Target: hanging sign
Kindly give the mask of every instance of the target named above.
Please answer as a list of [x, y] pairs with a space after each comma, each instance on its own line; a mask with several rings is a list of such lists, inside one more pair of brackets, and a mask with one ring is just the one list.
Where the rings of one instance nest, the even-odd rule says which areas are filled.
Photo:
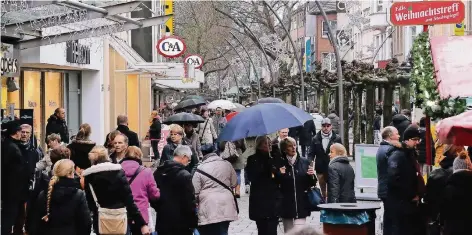
[[189, 55], [184, 58], [184, 63], [190, 64], [194, 66], [196, 70], [202, 68], [203, 64], [203, 58], [201, 56], [197, 55]]
[[157, 43], [156, 48], [159, 54], [167, 58], [173, 58], [181, 56], [185, 52], [186, 48], [186, 44], [184, 43], [183, 39], [180, 38], [175, 36], [168, 36], [161, 38]]
[[459, 1], [419, 1], [415, 2], [394, 2], [390, 9], [390, 20], [392, 24], [397, 26], [414, 25], [426, 25], [449, 24], [461, 23], [465, 17], [465, 6], [463, 2]]
[[19, 54], [19, 50], [14, 47], [14, 45], [10, 44], [2, 43], [1, 46], [1, 75], [7, 77], [19, 77], [20, 75]]

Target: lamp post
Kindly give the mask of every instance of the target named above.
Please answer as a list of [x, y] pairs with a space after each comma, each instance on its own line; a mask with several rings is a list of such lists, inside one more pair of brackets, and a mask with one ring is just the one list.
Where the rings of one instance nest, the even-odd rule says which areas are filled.
[[247, 55], [251, 64], [252, 64], [255, 76], [257, 81], [258, 87], [258, 97], [259, 99], [263, 97], [261, 97], [261, 92], [260, 79], [259, 79], [257, 71], [253, 61], [252, 58], [247, 50], [238, 38], [231, 32], [230, 33], [236, 40], [243, 49]]
[[262, 2], [270, 9], [277, 19], [284, 30], [289, 40], [294, 51], [294, 55], [297, 61], [298, 68], [300, 73], [301, 95], [302, 107], [303, 110], [306, 110], [305, 105], [305, 87], [303, 73], [302, 61], [300, 57], [302, 55], [298, 56], [298, 54], [297, 49], [293, 40], [292, 39], [288, 30], [285, 26], [282, 20], [274, 9], [265, 1]]

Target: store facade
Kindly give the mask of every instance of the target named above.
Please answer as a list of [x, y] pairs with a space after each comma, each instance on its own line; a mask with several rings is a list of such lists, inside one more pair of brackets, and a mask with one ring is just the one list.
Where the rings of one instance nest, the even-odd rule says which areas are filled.
[[102, 141], [104, 133], [103, 128], [103, 112], [100, 112], [103, 102], [98, 102], [103, 96], [101, 86], [103, 78], [102, 71], [104, 67], [103, 56], [102, 39], [87, 39], [87, 41], [73, 41], [23, 50], [20, 54], [21, 60], [21, 73], [17, 80], [20, 90], [13, 92], [7, 92], [6, 103], [14, 103], [16, 108], [33, 109], [33, 120], [34, 132], [44, 146], [45, 130], [48, 119], [58, 107], [63, 107], [66, 111], [66, 118], [70, 136], [76, 135], [81, 123], [89, 123], [92, 127], [92, 134], [91, 139], [95, 141]]

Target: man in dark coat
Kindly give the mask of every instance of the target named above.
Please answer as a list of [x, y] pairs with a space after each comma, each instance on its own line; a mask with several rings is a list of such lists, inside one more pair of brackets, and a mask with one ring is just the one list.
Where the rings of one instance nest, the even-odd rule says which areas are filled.
[[158, 145], [159, 142], [161, 138], [161, 131], [162, 127], [161, 122], [158, 115], [152, 121], [152, 123], [149, 130], [149, 137], [151, 141], [151, 146], [153, 150], [154, 157], [152, 158], [156, 160], [160, 158], [159, 154]]
[[28, 198], [31, 175], [30, 166], [28, 157], [21, 152], [25, 148], [21, 142], [21, 127], [16, 121], [12, 121], [2, 125], [2, 130], [5, 125], [7, 126], [5, 133], [1, 135], [5, 137], [1, 150], [1, 170], [2, 179], [1, 186], [2, 190], [1, 199], [2, 203], [1, 218], [2, 216], [1, 234], [10, 234], [12, 227], [17, 219], [25, 209], [25, 203]]
[[301, 148], [301, 151], [302, 157], [307, 158], [307, 151], [311, 144], [311, 140], [316, 134], [316, 128], [313, 120], [309, 120], [304, 123], [304, 124], [302, 128], [300, 128], [299, 135], [299, 144]]
[[154, 173], [154, 178], [161, 193], [160, 201], [152, 206], [156, 211], [156, 231], [161, 235], [192, 235], [194, 230], [197, 226], [197, 218], [195, 192], [192, 182], [192, 176], [184, 167], [189, 164], [191, 160], [192, 151], [190, 147], [181, 145], [176, 148], [173, 155], [173, 160], [165, 161], [163, 165], [158, 167]]
[[401, 114], [398, 114], [394, 115], [392, 119], [392, 123], [390, 123], [390, 126], [394, 126], [398, 131], [400, 135], [400, 141], [403, 141], [403, 135], [406, 129], [411, 123], [410, 119], [411, 117], [411, 112], [407, 109], [403, 109], [405, 110], [402, 110]]
[[420, 141], [420, 134], [418, 128], [414, 125], [410, 125], [405, 131], [403, 137], [404, 141], [400, 144], [394, 144], [394, 148], [387, 153], [388, 159], [388, 187], [387, 198], [385, 206], [385, 212], [388, 216], [391, 222], [391, 229], [386, 233], [394, 235], [402, 234], [403, 235], [410, 235], [425, 234], [425, 223], [419, 207], [421, 200], [425, 192], [425, 185], [424, 180], [420, 172], [420, 167], [417, 161], [417, 153], [415, 148]]
[[[382, 141], [377, 151], [376, 158], [377, 165], [378, 185], [377, 191], [379, 197], [385, 206], [387, 196], [388, 188], [388, 158], [387, 154], [390, 150], [394, 148], [392, 144], [396, 144], [398, 145], [400, 137], [398, 131], [394, 126], [388, 126], [383, 129], [382, 134]], [[387, 215], [384, 210], [384, 217], [383, 228], [384, 234], [388, 234], [387, 231], [390, 231], [390, 219], [388, 219]]]
[[53, 133], [58, 134], [61, 136], [61, 140], [65, 143], [69, 143], [69, 134], [67, 125], [65, 119], [65, 110], [62, 108], [57, 108], [54, 113], [48, 118], [46, 128], [46, 133], [45, 137], [47, 142], [47, 136], [48, 136]]
[[[126, 136], [128, 137], [129, 142], [128, 146], [133, 146], [140, 147], [140, 142], [137, 133], [130, 130], [128, 126], [128, 117], [124, 115], [119, 115], [117, 118], [117, 123], [118, 127], [116, 129]], [[104, 146], [109, 146], [109, 142], [108, 144], [109, 138], [109, 133], [106, 137], [106, 140]]]
[[328, 117], [322, 120], [322, 128], [311, 141], [311, 146], [309, 150], [308, 157], [308, 161], [315, 161], [315, 170], [319, 181], [322, 194], [326, 199], [327, 195], [327, 189], [328, 167], [330, 159], [328, 153], [329, 155], [331, 145], [335, 143], [341, 143], [341, 137], [336, 134], [332, 129], [331, 121]]
[[356, 203], [356, 200], [354, 188], [355, 173], [347, 157], [347, 153], [345, 148], [342, 144], [334, 143], [330, 148], [330, 157], [331, 159], [329, 163], [328, 174], [328, 203]]
[[422, 171], [426, 162], [426, 138], [430, 138], [431, 142], [431, 163], [435, 164], [434, 163], [434, 158], [435, 154], [434, 141], [432, 137], [431, 132], [429, 133], [426, 132], [425, 117], [420, 118], [419, 127], [421, 141], [418, 145], [417, 147], [418, 151], [418, 161], [421, 166]]
[[280, 149], [280, 143], [281, 141], [289, 136], [289, 128], [284, 128], [280, 130], [279, 130], [277, 134], [278, 134], [278, 137], [274, 138], [271, 142], [271, 144], [272, 148], [271, 153], [273, 157], [280, 157], [281, 154]]

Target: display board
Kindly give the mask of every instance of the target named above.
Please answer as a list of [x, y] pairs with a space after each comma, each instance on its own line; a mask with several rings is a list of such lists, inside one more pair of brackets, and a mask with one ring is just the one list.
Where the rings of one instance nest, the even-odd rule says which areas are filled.
[[356, 186], [359, 188], [377, 188], [378, 177], [377, 176], [377, 168], [376, 155], [379, 145], [365, 144], [355, 144], [355, 160], [356, 158], [355, 165], [356, 169], [355, 170]]

